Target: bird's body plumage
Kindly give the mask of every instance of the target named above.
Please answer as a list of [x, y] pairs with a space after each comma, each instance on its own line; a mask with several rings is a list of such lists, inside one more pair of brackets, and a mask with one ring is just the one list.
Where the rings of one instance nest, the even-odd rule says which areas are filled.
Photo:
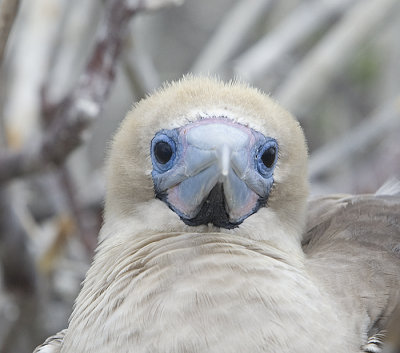
[[342, 303], [349, 318], [345, 321], [353, 320], [355, 329], [361, 333], [363, 340], [386, 328], [393, 313], [400, 303], [400, 222], [400, 189], [396, 195], [361, 195], [357, 196], [343, 195], [321, 197], [310, 202], [309, 206], [310, 210], [308, 220], [307, 233], [303, 240], [303, 247], [308, 259], [308, 268], [317, 278], [321, 286], [334, 298], [336, 303]]
[[[221, 352], [336, 352], [357, 353], [370, 335], [385, 327], [388, 317], [400, 298], [399, 217], [400, 200], [398, 196], [354, 198], [325, 198], [312, 201], [309, 206], [307, 229], [307, 151], [304, 137], [298, 123], [272, 100], [255, 90], [240, 84], [222, 84], [216, 80], [203, 78], [188, 78], [170, 86], [138, 104], [125, 120], [115, 138], [108, 162], [107, 174], [108, 186], [104, 222], [96, 255], [77, 300], [68, 328], [60, 348], [60, 353]], [[215, 119], [229, 122], [234, 128], [257, 132], [265, 143], [276, 140], [277, 164], [266, 162], [269, 172], [262, 176], [273, 182], [267, 196], [267, 202], [232, 227], [211, 218], [212, 222], [191, 226], [180, 212], [183, 198], [170, 197], [167, 190], [167, 198], [156, 198], [159, 172], [164, 179], [174, 174], [174, 165], [168, 166], [170, 174], [160, 168], [172, 153], [165, 153], [165, 142], [177, 149], [176, 164], [182, 166], [187, 155], [179, 152], [179, 144], [188, 142], [181, 128], [200, 121], [212, 124]], [[225, 199], [232, 196], [233, 205], [242, 205], [237, 192], [246, 192], [243, 185], [225, 192]], [[162, 152], [158, 161], [153, 157], [155, 140], [161, 132]], [[236, 221], [230, 206], [225, 217]], [[253, 165], [249, 162], [245, 173], [254, 173]], [[217, 178], [223, 187], [227, 179]]]

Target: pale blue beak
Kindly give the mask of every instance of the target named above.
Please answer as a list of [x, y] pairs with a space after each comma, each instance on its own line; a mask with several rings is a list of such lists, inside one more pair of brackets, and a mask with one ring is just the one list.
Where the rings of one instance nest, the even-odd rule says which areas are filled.
[[197, 225], [211, 223], [218, 227], [231, 228], [238, 226], [245, 219], [266, 204], [273, 181], [273, 174], [278, 152], [278, 147], [275, 140], [267, 137], [254, 130], [225, 118], [207, 118], [173, 130], [163, 130], [156, 134], [152, 141], [151, 154], [153, 165], [152, 174], [156, 196], [168, 204], [171, 209], [177, 213], [186, 224]]

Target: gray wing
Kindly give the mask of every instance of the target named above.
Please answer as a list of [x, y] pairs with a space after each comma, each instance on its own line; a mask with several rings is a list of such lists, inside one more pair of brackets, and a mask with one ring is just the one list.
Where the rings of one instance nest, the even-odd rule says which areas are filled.
[[63, 340], [67, 330], [65, 329], [46, 339], [46, 341], [35, 349], [33, 353], [59, 353], [61, 350]]
[[356, 241], [360, 243], [382, 247], [396, 256], [400, 258], [400, 195], [361, 195], [357, 196], [345, 195], [334, 195], [328, 196], [316, 197], [309, 201], [309, 210], [307, 224], [307, 232], [303, 240], [303, 248], [306, 253], [310, 253], [324, 242], [334, 240], [349, 240]]
[[306, 233], [303, 240], [303, 249], [307, 256], [309, 269], [319, 282], [324, 291], [335, 298], [344, 320], [353, 320], [355, 329], [359, 330], [362, 344], [368, 344], [368, 337], [375, 336], [383, 330], [387, 329], [391, 318], [399, 306], [400, 300], [400, 194], [393, 195], [362, 195], [358, 196], [340, 195], [319, 197], [312, 199], [309, 203], [309, 212]]

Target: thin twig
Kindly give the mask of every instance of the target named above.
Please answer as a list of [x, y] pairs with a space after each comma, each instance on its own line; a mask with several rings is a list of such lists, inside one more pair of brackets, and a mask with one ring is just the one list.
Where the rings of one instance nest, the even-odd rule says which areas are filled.
[[310, 53], [302, 62], [297, 65], [294, 71], [287, 79], [279, 89], [275, 96], [281, 103], [301, 118], [305, 118], [306, 113], [326, 90], [335, 74], [341, 71], [343, 67], [349, 60], [354, 53], [354, 48], [358, 47], [386, 18], [398, 4], [398, 0], [365, 0], [357, 3], [348, 11], [344, 17], [323, 39]]
[[42, 138], [18, 152], [1, 151], [0, 156], [0, 182], [37, 171], [49, 164], [61, 165], [65, 160], [71, 151], [81, 144], [83, 132], [98, 115], [109, 93], [115, 74], [116, 62], [120, 55], [123, 39], [128, 29], [129, 20], [138, 10], [147, 10], [146, 3], [152, 9], [166, 3], [177, 2], [172, 0], [163, 1], [158, 0], [136, 1], [122, 0], [108, 0], [104, 25], [99, 27], [96, 37], [96, 44], [89, 62], [76, 87], [58, 105], [54, 112], [56, 119], [50, 119], [52, 123]]
[[356, 127], [340, 138], [331, 143], [329, 143], [312, 153], [309, 164], [309, 173], [311, 180], [315, 179], [332, 169], [338, 166], [344, 159], [348, 160], [358, 152], [363, 150], [389, 131], [400, 126], [400, 96], [394, 100], [386, 103], [379, 109]]
[[4, 55], [5, 49], [8, 39], [10, 31], [19, 8], [20, 0], [2, 0], [0, 3], [0, 63], [2, 63]]
[[62, 188], [65, 192], [69, 207], [75, 220], [78, 234], [81, 240], [85, 247], [87, 252], [90, 256], [93, 255], [94, 250], [97, 244], [97, 230], [91, 229], [87, 226], [82, 208], [83, 206], [77, 196], [77, 192], [76, 187], [74, 181], [65, 165], [60, 168], [60, 183], [62, 183], [63, 188]]
[[234, 7], [227, 14], [213, 36], [202, 51], [197, 58], [190, 71], [194, 73], [215, 73], [235, 52], [243, 43], [249, 31], [253, 28], [255, 23], [260, 17], [264, 15], [273, 1], [271, 0], [242, 0]]
[[266, 76], [285, 55], [300, 45], [314, 33], [327, 23], [329, 19], [341, 14], [352, 2], [348, 0], [332, 1], [316, 1], [302, 3], [297, 7], [272, 31], [268, 33], [253, 46], [238, 57], [235, 61], [234, 70], [236, 75], [251, 82], [262, 76]]

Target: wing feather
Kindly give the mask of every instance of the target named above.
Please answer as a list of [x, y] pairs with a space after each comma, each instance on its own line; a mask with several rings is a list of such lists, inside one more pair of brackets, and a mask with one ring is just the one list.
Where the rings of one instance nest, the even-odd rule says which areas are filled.
[[63, 340], [67, 330], [65, 329], [46, 339], [46, 341], [42, 344], [37, 347], [36, 348], [33, 353], [58, 353], [61, 351]]
[[310, 270], [324, 289], [336, 298], [337, 302], [350, 312], [357, 311], [358, 314], [344, 319], [349, 320], [354, 320], [355, 324], [360, 326], [360, 332], [365, 340], [383, 330], [388, 329], [389, 323], [400, 303], [400, 196], [398, 192], [399, 188], [392, 185], [388, 190], [397, 191], [390, 195], [383, 195], [381, 191], [374, 195], [361, 195], [357, 196], [339, 195], [316, 197], [309, 201], [309, 208], [307, 228], [302, 244], [307, 257]]

